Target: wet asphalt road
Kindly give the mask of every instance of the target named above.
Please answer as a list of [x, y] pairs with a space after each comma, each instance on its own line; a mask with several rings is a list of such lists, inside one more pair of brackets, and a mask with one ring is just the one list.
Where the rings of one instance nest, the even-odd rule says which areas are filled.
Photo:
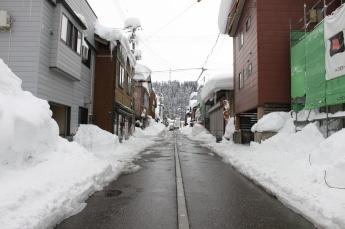
[[[208, 149], [202, 147], [197, 143], [191, 141], [178, 134], [178, 145], [190, 227], [197, 229], [219, 229], [232, 228], [236, 229], [253, 228], [277, 229], [284, 228], [294, 229], [301, 228], [315, 228], [308, 221], [284, 206], [281, 203], [235, 171], [232, 167], [224, 163]], [[87, 202], [87, 207], [80, 213], [66, 220], [56, 227], [56, 229], [123, 229], [162, 229], [177, 228], [177, 211], [174, 150], [174, 138], [171, 132], [166, 132], [157, 140], [155, 145], [143, 151], [140, 158], [134, 162], [142, 167], [139, 171], [129, 174], [121, 175], [119, 179], [113, 182], [102, 191], [94, 194]]]

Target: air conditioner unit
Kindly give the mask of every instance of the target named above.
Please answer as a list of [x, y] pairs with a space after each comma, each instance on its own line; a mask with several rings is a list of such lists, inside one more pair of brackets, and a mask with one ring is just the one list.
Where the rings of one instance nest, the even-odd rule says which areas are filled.
[[82, 56], [82, 60], [88, 60], [88, 57], [89, 55], [88, 56], [89, 48], [84, 45], [82, 45], [81, 56]]
[[0, 30], [2, 31], [6, 31], [10, 29], [11, 27], [11, 18], [8, 12], [3, 10], [0, 10]]

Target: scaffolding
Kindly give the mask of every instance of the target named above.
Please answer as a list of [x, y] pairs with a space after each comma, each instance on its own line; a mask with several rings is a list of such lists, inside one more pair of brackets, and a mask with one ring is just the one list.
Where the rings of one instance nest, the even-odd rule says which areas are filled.
[[309, 8], [304, 3], [304, 16], [296, 23], [290, 22], [290, 40], [291, 62], [291, 87], [292, 109], [296, 112], [303, 110], [321, 109], [327, 113], [326, 121], [327, 131], [327, 136], [329, 133], [329, 123], [334, 122], [333, 118], [329, 118], [330, 107], [345, 104], [345, 75], [335, 79], [330, 80], [326, 80], [325, 73], [325, 54], [324, 31], [324, 17], [330, 14], [341, 5], [344, 1], [336, 0], [329, 1], [323, 0], [317, 0], [314, 5]]

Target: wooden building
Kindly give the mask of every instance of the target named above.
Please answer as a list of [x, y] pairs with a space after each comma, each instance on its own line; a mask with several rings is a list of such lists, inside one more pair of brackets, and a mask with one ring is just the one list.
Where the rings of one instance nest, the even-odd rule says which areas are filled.
[[132, 81], [134, 70], [133, 62], [130, 61], [130, 58], [123, 54], [125, 51], [123, 46], [118, 42], [115, 48], [111, 50], [110, 42], [96, 35], [95, 39], [97, 52], [96, 57], [95, 71], [94, 106], [94, 123], [101, 128], [117, 135], [120, 135], [126, 138], [134, 131], [134, 105], [132, 97], [133, 90]]
[[152, 117], [154, 120], [156, 117], [156, 111], [155, 113], [157, 106], [157, 100], [156, 95], [153, 89], [151, 88], [150, 94], [149, 97], [149, 102], [148, 115]]
[[313, 0], [291, 0], [287, 1], [281, 0], [267, 0], [263, 1], [249, 0], [234, 0], [228, 15], [226, 25], [226, 33], [233, 37], [234, 75], [234, 88], [237, 137], [235, 139], [243, 143], [253, 140], [254, 136], [250, 129], [252, 125], [266, 113], [273, 111], [290, 111], [290, 21], [297, 21], [303, 17], [304, 7], [304, 3], [313, 4]]

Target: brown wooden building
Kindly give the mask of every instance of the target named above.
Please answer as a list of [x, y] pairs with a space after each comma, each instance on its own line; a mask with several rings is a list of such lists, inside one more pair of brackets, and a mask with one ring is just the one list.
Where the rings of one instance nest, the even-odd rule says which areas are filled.
[[149, 102], [148, 115], [151, 116], [154, 120], [156, 117], [156, 113], [155, 113], [157, 106], [157, 100], [156, 95], [153, 89], [152, 88], [150, 94], [149, 98]]
[[315, 1], [301, 0], [291, 0], [287, 1], [283, 0], [235, 0], [227, 20], [226, 31], [233, 39], [234, 71], [234, 85], [235, 107], [237, 135], [240, 142], [247, 142], [254, 139], [254, 137], [250, 130], [253, 124], [266, 113], [273, 111], [290, 110], [290, 21], [297, 21], [303, 17], [304, 7], [304, 3], [311, 4]]
[[134, 67], [129, 58], [125, 59], [123, 53], [125, 51], [119, 42], [112, 51], [110, 43], [96, 35], [96, 55], [95, 72], [94, 95], [94, 123], [101, 128], [117, 135], [121, 135], [121, 130], [123, 130], [122, 135], [126, 138], [134, 131], [134, 105], [132, 97], [133, 90], [132, 81], [134, 71]]

